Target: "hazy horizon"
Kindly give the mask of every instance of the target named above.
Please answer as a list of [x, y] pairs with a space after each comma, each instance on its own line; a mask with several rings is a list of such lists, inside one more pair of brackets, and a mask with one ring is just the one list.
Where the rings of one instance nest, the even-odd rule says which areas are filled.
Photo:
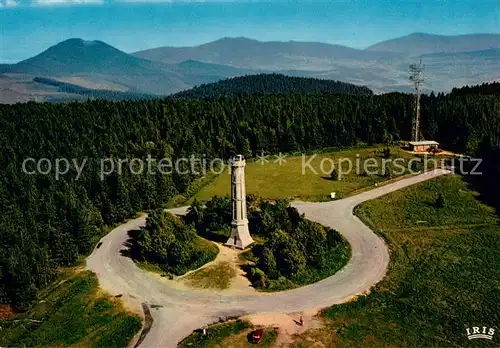
[[154, 2], [143, 1], [137, 3], [97, 0], [82, 0], [77, 4], [75, 0], [40, 0], [26, 1], [0, 0], [0, 63], [14, 63], [36, 55], [54, 44], [70, 38], [81, 38], [87, 40], [100, 40], [128, 53], [163, 46], [192, 46], [206, 43], [225, 37], [245, 37], [261, 41], [308, 41], [342, 45], [362, 49], [379, 42], [417, 32], [441, 35], [457, 35], [500, 32], [499, 15], [499, 3], [494, 0], [453, 2], [428, 0], [423, 2], [389, 1], [378, 3], [372, 0], [360, 1], [310, 2], [258, 2], [236, 1], [214, 2]]

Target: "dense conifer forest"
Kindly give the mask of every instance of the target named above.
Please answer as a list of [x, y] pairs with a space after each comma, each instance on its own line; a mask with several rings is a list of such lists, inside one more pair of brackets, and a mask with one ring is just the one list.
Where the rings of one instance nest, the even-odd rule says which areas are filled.
[[[69, 103], [32, 103], [0, 106], [0, 208], [0, 303], [9, 303], [21, 309], [30, 305], [40, 289], [50, 282], [57, 266], [74, 264], [79, 255], [87, 255], [104, 231], [104, 226], [120, 222], [139, 211], [158, 207], [176, 194], [183, 193], [198, 175], [176, 173], [165, 175], [159, 172], [134, 175], [135, 170], [124, 166], [121, 174], [116, 170], [108, 175], [101, 175], [101, 159], [165, 158], [176, 159], [193, 155], [226, 158], [239, 152], [249, 157], [262, 150], [272, 153], [305, 151], [329, 147], [346, 147], [361, 143], [381, 143], [391, 136], [393, 140], [410, 139], [413, 96], [400, 93], [391, 93], [383, 95], [331, 95], [321, 94], [289, 94], [249, 95], [204, 100], [188, 99], [175, 99], [113, 102], [100, 100]], [[422, 97], [422, 134], [424, 138], [437, 140], [451, 150], [483, 158], [482, 170], [484, 174], [476, 182], [481, 192], [493, 199], [500, 190], [497, 178], [500, 173], [500, 83], [486, 86], [489, 92], [481, 93], [481, 87], [461, 93], [431, 95]], [[56, 177], [53, 170], [46, 174], [36, 173], [35, 161], [46, 158], [54, 164], [56, 159], [67, 158], [71, 166], [67, 174]], [[48, 163], [42, 161], [39, 170], [46, 172]], [[86, 160], [81, 174], [73, 164], [81, 165]], [[182, 162], [182, 169], [189, 171], [189, 164]], [[23, 173], [23, 163], [30, 174]], [[27, 157], [35, 160], [26, 163]]]
[[367, 87], [339, 81], [327, 80], [314, 78], [292, 77], [274, 73], [272, 74], [265, 74], [241, 76], [232, 78], [209, 84], [205, 84], [191, 89], [174, 94], [174, 98], [215, 98], [241, 96], [259, 94], [295, 93], [300, 94], [312, 94], [316, 93], [333, 94], [347, 94], [365, 96], [373, 95], [373, 92]]

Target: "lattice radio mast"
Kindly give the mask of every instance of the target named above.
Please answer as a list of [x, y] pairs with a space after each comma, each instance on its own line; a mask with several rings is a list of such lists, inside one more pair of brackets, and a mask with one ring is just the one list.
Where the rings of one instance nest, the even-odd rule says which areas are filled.
[[410, 72], [411, 74], [409, 78], [414, 84], [415, 102], [415, 114], [413, 119], [412, 128], [412, 141], [419, 141], [420, 135], [419, 126], [420, 128], [420, 97], [422, 92], [422, 88], [424, 81], [423, 72], [425, 68], [424, 64], [422, 64], [422, 60], [420, 59], [419, 63], [414, 63], [409, 66]]

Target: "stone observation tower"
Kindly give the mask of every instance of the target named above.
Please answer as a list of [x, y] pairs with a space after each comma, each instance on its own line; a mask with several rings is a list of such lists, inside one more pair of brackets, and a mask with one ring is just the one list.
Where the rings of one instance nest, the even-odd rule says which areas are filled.
[[254, 242], [249, 232], [248, 225], [246, 201], [245, 177], [244, 172], [246, 161], [242, 155], [238, 155], [230, 159], [231, 173], [231, 189], [232, 211], [231, 235], [226, 243], [227, 246], [235, 247], [243, 249]]

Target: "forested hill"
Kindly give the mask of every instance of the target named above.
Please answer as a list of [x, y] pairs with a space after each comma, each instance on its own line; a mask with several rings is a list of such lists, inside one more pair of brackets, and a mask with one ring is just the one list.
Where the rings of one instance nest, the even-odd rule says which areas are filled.
[[160, 96], [143, 93], [125, 92], [101, 89], [92, 89], [69, 83], [59, 81], [54, 79], [42, 77], [35, 77], [32, 81], [58, 88], [58, 92], [80, 95], [82, 99], [100, 99], [116, 101], [127, 100], [139, 100], [158, 99], [162, 97]]
[[[182, 158], [201, 157], [226, 159], [237, 152], [249, 157], [263, 150], [270, 153], [304, 151], [335, 146], [351, 146], [361, 142], [378, 144], [391, 137], [395, 140], [410, 138], [413, 96], [400, 93], [382, 95], [360, 96], [341, 94], [307, 94], [252, 95], [221, 99], [174, 99], [112, 102], [102, 100], [67, 103], [31, 103], [0, 106], [0, 260], [0, 303], [9, 303], [22, 308], [30, 304], [53, 277], [57, 266], [74, 264], [79, 255], [86, 255], [104, 233], [103, 226], [118, 223], [142, 210], [158, 207], [175, 195], [186, 192], [188, 187], [198, 176], [190, 172], [191, 164], [179, 161], [178, 170], [168, 173], [147, 170], [147, 158], [176, 160]], [[498, 200], [500, 167], [500, 116], [497, 96], [478, 93], [464, 96], [438, 94], [422, 97], [422, 133], [426, 139], [435, 139], [450, 149], [483, 158], [483, 175], [478, 177], [486, 192]], [[119, 171], [117, 160], [137, 159], [142, 159], [146, 169], [141, 172], [135, 165], [132, 172], [126, 162]], [[55, 166], [58, 159], [60, 168], [64, 175], [55, 176]], [[115, 170], [111, 174], [109, 158], [115, 159]], [[61, 159], [67, 159], [71, 167], [67, 168]], [[34, 162], [42, 159], [37, 168]]]
[[200, 98], [198, 99], [240, 96], [246, 96], [255, 94], [346, 94], [364, 96], [374, 95], [369, 88], [339, 81], [310, 78], [286, 76], [281, 74], [259, 74], [257, 75], [249, 75], [232, 78], [209, 84], [205, 84], [191, 89], [174, 94], [173, 97], [186, 98]]

